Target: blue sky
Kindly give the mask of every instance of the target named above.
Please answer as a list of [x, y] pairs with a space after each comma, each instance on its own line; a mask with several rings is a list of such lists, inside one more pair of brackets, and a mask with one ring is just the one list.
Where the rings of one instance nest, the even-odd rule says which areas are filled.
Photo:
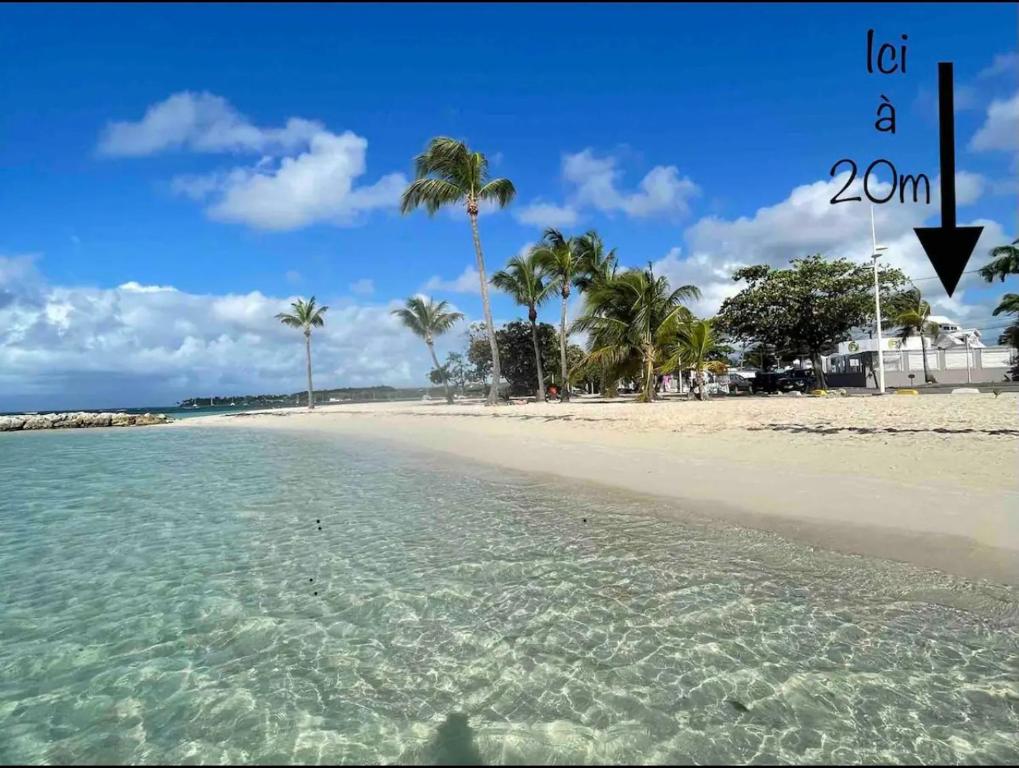
[[[937, 174], [936, 61], [955, 61], [960, 220], [987, 226], [974, 265], [989, 246], [1016, 237], [1016, 177], [1019, 140], [1015, 5], [984, 5], [482, 6], [184, 6], [0, 7], [0, 47], [5, 52], [0, 97], [0, 409], [151, 404], [214, 392], [290, 391], [301, 387], [301, 345], [270, 318], [293, 295], [315, 293], [333, 307], [315, 367], [320, 385], [424, 382], [428, 353], [387, 318], [393, 302], [421, 290], [449, 300], [474, 320], [481, 315], [468, 226], [461, 213], [400, 216], [394, 206], [414, 156], [434, 134], [461, 137], [490, 156], [494, 173], [512, 178], [519, 194], [510, 209], [481, 217], [488, 266], [495, 269], [554, 222], [569, 232], [596, 228], [630, 266], [651, 261], [677, 281], [698, 283], [706, 296], [696, 309], [709, 315], [734, 287], [726, 277], [739, 263], [776, 263], [815, 251], [863, 259], [870, 236], [865, 205], [826, 205], [840, 185], [828, 175], [835, 159], [889, 157], [902, 172]], [[889, 259], [917, 278], [932, 276], [910, 227], [938, 219], [933, 206], [885, 205], [878, 209], [879, 235], [891, 245]], [[984, 328], [1002, 286], [985, 287], [969, 276], [949, 301], [936, 281], [920, 281], [938, 310]], [[882, 76], [865, 72], [866, 30], [872, 26], [881, 40], [910, 35], [907, 74]], [[872, 126], [881, 93], [897, 106], [897, 135], [878, 134]], [[517, 308], [498, 296], [493, 307], [498, 321], [517, 317]]]

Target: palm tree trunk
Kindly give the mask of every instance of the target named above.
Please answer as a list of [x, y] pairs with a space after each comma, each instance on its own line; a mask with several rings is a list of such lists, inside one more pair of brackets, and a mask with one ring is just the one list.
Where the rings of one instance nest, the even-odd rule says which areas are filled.
[[930, 379], [927, 360], [925, 338], [921, 329], [920, 337], [921, 342], [923, 362], [924, 380], [925, 384], [929, 383]]
[[649, 349], [645, 347], [644, 354], [644, 371], [642, 375], [642, 381], [640, 401], [648, 403], [654, 401], [654, 377], [653, 358]]
[[821, 361], [820, 355], [812, 352], [811, 359], [813, 366], [816, 387], [823, 390], [826, 389], [826, 381]]
[[543, 381], [544, 377], [542, 368], [536, 323], [533, 318], [530, 321], [535, 356], [537, 379], [536, 402], [540, 403], [544, 401], [545, 390]]
[[307, 368], [308, 390], [308, 406], [309, 410], [314, 409], [314, 401], [312, 377], [311, 350], [311, 333], [309, 331], [305, 333], [306, 339], [306, 356]]
[[561, 399], [564, 403], [569, 400], [569, 389], [567, 359], [567, 349], [566, 328], [568, 301], [568, 295], [564, 294], [562, 298], [561, 315], [560, 349], [561, 359], [562, 382], [561, 391]]
[[442, 378], [445, 396], [448, 404], [453, 404], [453, 399], [449, 389], [447, 377], [443, 371], [442, 373], [434, 348], [434, 344], [430, 341], [426, 341], [430, 353], [436, 370], [439, 370], [442, 374]]
[[501, 377], [501, 370], [494, 325], [492, 318], [484, 260], [477, 221], [477, 213], [469, 213], [476, 256], [476, 263], [479, 276], [483, 309], [490, 342], [492, 357], [492, 383], [487, 400], [487, 404], [494, 405], [498, 403], [498, 390]]

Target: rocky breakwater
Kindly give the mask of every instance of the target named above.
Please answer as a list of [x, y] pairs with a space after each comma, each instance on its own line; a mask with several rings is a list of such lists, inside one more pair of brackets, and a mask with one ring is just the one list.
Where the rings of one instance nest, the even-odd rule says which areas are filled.
[[72, 413], [58, 413], [0, 416], [0, 432], [71, 428], [147, 426], [168, 423], [173, 420], [163, 414], [143, 413], [145, 414], [74, 412]]

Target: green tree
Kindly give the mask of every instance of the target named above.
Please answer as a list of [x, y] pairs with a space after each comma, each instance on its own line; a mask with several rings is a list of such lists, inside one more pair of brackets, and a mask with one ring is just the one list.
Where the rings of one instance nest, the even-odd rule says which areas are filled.
[[660, 368], [664, 372], [678, 370], [692, 370], [697, 385], [696, 394], [698, 400], [704, 400], [706, 395], [704, 373], [708, 371], [719, 374], [725, 373], [729, 368], [724, 358], [732, 349], [722, 342], [715, 332], [712, 320], [692, 318], [678, 324], [674, 339], [670, 345], [671, 353]]
[[[611, 280], [617, 274], [618, 260], [616, 249], [607, 250], [601, 238], [596, 231], [590, 230], [577, 239], [577, 248], [582, 269], [575, 281], [577, 288], [584, 294], [588, 293], [593, 286]], [[617, 393], [617, 381], [611, 377], [609, 368], [603, 365], [586, 364], [578, 376], [571, 375], [579, 384], [595, 384], [603, 397], [615, 397]], [[570, 361], [570, 371], [575, 371], [574, 364]]]
[[494, 274], [492, 278], [493, 286], [509, 295], [519, 305], [527, 307], [531, 331], [536, 368], [535, 375], [537, 383], [536, 402], [544, 402], [544, 376], [539, 345], [537, 325], [537, 308], [549, 297], [552, 285], [544, 281], [542, 270], [533, 251], [526, 255], [511, 258], [504, 269]]
[[537, 262], [547, 276], [550, 284], [561, 295], [560, 353], [561, 373], [564, 384], [562, 388], [562, 402], [569, 401], [569, 388], [566, 384], [569, 380], [569, 372], [567, 354], [568, 335], [567, 320], [568, 302], [572, 287], [581, 275], [582, 267], [577, 238], [566, 237], [557, 229], [549, 227], [545, 231], [541, 243], [536, 246], [533, 252]]
[[891, 303], [892, 323], [900, 328], [899, 336], [904, 342], [911, 336], [915, 334], [920, 337], [923, 359], [924, 383], [932, 383], [935, 381], [928, 371], [926, 334], [930, 334], [934, 342], [937, 338], [940, 332], [938, 324], [929, 320], [931, 312], [930, 304], [923, 299], [919, 289], [914, 287], [894, 297]]
[[[529, 323], [517, 320], [505, 324], [496, 331], [497, 344], [503, 365], [503, 375], [509, 385], [510, 393], [516, 395], [529, 394], [534, 392], [534, 385], [539, 365], [544, 370], [546, 362], [554, 362], [556, 356], [558, 337], [553, 326], [547, 323], [538, 323], [534, 329]], [[537, 356], [533, 353], [535, 336], [537, 340], [539, 352]]]
[[[765, 341], [778, 348], [794, 351], [811, 359], [818, 388], [825, 388], [825, 382], [820, 357], [848, 337], [853, 329], [864, 325], [873, 319], [874, 300], [872, 266], [857, 264], [844, 258], [824, 259], [819, 253], [803, 258], [793, 259], [788, 268], [780, 269], [762, 265], [738, 270], [733, 278], [745, 280], [747, 285], [737, 294], [724, 300], [718, 314], [722, 327], [735, 338]], [[906, 278], [900, 270], [886, 267], [880, 270], [879, 282], [885, 313], [892, 302], [892, 296], [901, 290]]]
[[596, 231], [590, 230], [576, 239], [576, 249], [580, 264], [580, 271], [574, 279], [576, 287], [582, 292], [586, 292], [594, 285], [600, 282], [606, 282], [615, 276], [618, 264], [616, 249], [606, 251], [604, 243]]
[[315, 297], [313, 296], [306, 302], [300, 298], [291, 303], [292, 313], [279, 313], [274, 317], [282, 323], [290, 327], [299, 328], [305, 336], [307, 376], [308, 388], [308, 406], [309, 410], [314, 408], [314, 395], [312, 379], [311, 342], [312, 328], [325, 326], [323, 316], [328, 309], [328, 306], [316, 307]]
[[487, 380], [492, 371], [492, 359], [491, 348], [487, 326], [483, 323], [472, 323], [468, 328], [467, 333], [468, 339], [467, 358], [473, 378], [481, 382], [483, 386], [487, 384]]
[[509, 204], [515, 195], [515, 188], [510, 180], [503, 178], [489, 179], [487, 158], [481, 152], [472, 152], [465, 143], [446, 137], [435, 137], [415, 161], [415, 179], [402, 194], [401, 211], [407, 213], [423, 205], [430, 216], [446, 205], [464, 204], [470, 222], [479, 276], [483, 310], [491, 344], [493, 384], [488, 397], [488, 404], [493, 405], [498, 402], [498, 388], [501, 374], [498, 353], [495, 340], [484, 258], [478, 227], [479, 207], [481, 203], [492, 202], [501, 208]]
[[[405, 307], [393, 310], [391, 314], [398, 318], [408, 329], [425, 341], [431, 356], [435, 369], [444, 370], [438, 361], [434, 348], [434, 339], [447, 331], [463, 317], [462, 313], [448, 310], [448, 303], [444, 301], [437, 302], [416, 296], [407, 299]], [[453, 400], [448, 383], [448, 376], [442, 375], [442, 381], [447, 403], [452, 404]]]
[[610, 280], [593, 285], [589, 291], [584, 312], [575, 323], [576, 329], [590, 332], [590, 346], [585, 362], [607, 366], [614, 378], [639, 378], [641, 386], [640, 402], [650, 402], [655, 399], [655, 372], [667, 355], [666, 349], [680, 321], [692, 316], [682, 302], [700, 297], [697, 287], [686, 285], [672, 290], [665, 276], [655, 276], [650, 266], [647, 270], [628, 269]]

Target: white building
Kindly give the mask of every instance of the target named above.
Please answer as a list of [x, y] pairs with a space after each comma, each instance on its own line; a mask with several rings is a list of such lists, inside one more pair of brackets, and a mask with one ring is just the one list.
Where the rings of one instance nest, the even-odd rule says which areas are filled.
[[[985, 344], [978, 330], [962, 328], [951, 319], [943, 316], [931, 315], [928, 322], [938, 324], [940, 331], [936, 338], [925, 337], [928, 373], [939, 383], [990, 383], [1006, 380], [1008, 369], [1015, 364], [1015, 349], [1006, 346]], [[836, 352], [824, 359], [825, 369], [833, 386], [875, 387], [873, 369], [876, 365], [877, 339], [865, 337], [840, 342]], [[888, 329], [882, 340], [886, 385], [895, 387], [924, 383], [923, 349], [920, 337], [914, 334], [901, 340], [898, 329]]]

